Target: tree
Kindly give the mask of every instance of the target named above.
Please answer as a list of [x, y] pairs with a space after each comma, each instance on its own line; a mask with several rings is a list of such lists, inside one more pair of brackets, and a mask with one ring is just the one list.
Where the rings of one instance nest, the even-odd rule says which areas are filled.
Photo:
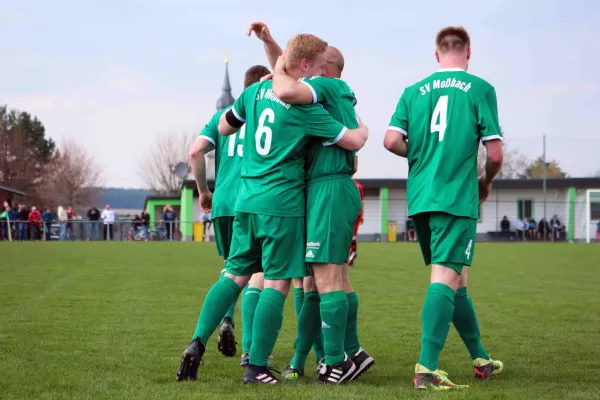
[[67, 139], [62, 145], [55, 158], [49, 167], [44, 181], [45, 193], [44, 200], [54, 205], [71, 205], [75, 207], [90, 207], [95, 201], [99, 193], [101, 170], [92, 154], [88, 153], [84, 148], [73, 139]]
[[[525, 171], [528, 166], [530, 161], [515, 148], [509, 145], [506, 141], [503, 146], [503, 165], [498, 177], [502, 179], [517, 179], [522, 177], [525, 173]], [[478, 168], [480, 176], [484, 172], [486, 160], [486, 150], [484, 145], [480, 145], [478, 152]]]
[[46, 137], [44, 125], [36, 118], [26, 112], [22, 112], [14, 109], [9, 111], [6, 106], [0, 106], [0, 185], [11, 187], [25, 192], [31, 200], [39, 196], [41, 183], [47, 167], [56, 157], [56, 146], [53, 140]]
[[146, 185], [155, 193], [165, 195], [173, 195], [178, 193], [184, 179], [174, 175], [174, 167], [180, 162], [187, 162], [189, 149], [195, 138], [191, 135], [180, 132], [173, 132], [159, 137], [154, 146], [148, 153], [144, 154], [139, 173]]
[[[522, 179], [542, 179], [544, 176], [544, 161], [542, 157], [538, 157], [538, 158], [529, 164], [521, 176]], [[546, 161], [546, 177], [550, 179], [551, 178], [567, 178], [568, 174], [564, 171], [561, 168], [556, 160]]]

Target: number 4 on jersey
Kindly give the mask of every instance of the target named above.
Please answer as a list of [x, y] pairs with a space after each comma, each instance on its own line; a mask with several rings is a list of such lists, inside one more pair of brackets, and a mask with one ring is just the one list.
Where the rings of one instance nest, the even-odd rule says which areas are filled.
[[439, 98], [437, 102], [431, 118], [430, 129], [432, 133], [439, 132], [439, 142], [443, 141], [447, 123], [448, 96], [444, 95]]

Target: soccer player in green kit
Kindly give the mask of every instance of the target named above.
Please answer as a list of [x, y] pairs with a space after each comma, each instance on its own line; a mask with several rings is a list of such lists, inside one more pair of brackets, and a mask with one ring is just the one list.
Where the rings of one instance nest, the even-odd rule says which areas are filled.
[[[226, 263], [229, 255], [233, 229], [235, 202], [241, 180], [241, 161], [243, 154], [242, 140], [244, 135], [244, 129], [237, 135], [226, 137], [219, 135], [218, 130], [219, 117], [229, 109], [224, 109], [216, 113], [201, 131], [189, 151], [191, 169], [197, 184], [201, 209], [205, 212], [211, 212], [214, 226], [218, 254], [223, 257]], [[233, 302], [227, 312], [219, 330], [218, 350], [225, 356], [232, 357], [236, 354], [236, 344], [234, 334], [234, 314], [236, 302]], [[243, 324], [244, 334], [243, 346], [247, 347], [251, 337], [251, 327], [255, 307], [261, 287], [257, 288], [255, 282], [262, 284], [262, 273], [257, 273], [250, 281], [245, 291], [250, 293], [246, 302], [241, 306], [246, 308], [242, 316], [243, 320], [245, 315], [247, 320]], [[271, 73], [265, 66], [257, 65], [246, 70], [244, 81], [244, 89], [255, 83], [265, 76]], [[207, 185], [205, 155], [215, 149], [215, 193], [211, 193]], [[190, 375], [181, 375], [180, 379], [190, 379]], [[195, 332], [193, 339], [198, 336]]]
[[[326, 358], [319, 369], [322, 378], [332, 383], [339, 383], [357, 378], [374, 364], [374, 359], [360, 347], [357, 329], [358, 298], [348, 279], [346, 262], [348, 258], [348, 249], [352, 241], [355, 222], [362, 205], [358, 190], [352, 179], [356, 166], [355, 153], [336, 146], [324, 146], [320, 141], [312, 141], [307, 158], [307, 237], [306, 262], [312, 264], [315, 276], [304, 278], [304, 303], [298, 316], [298, 333], [295, 345], [295, 355], [283, 376], [289, 379], [297, 379], [303, 375], [307, 354], [322, 325], [325, 338]], [[321, 76], [296, 80], [289, 76], [279, 63], [274, 71], [273, 86], [276, 95], [284, 101], [296, 104], [307, 104], [320, 103], [337, 120], [350, 127], [358, 125], [355, 110], [356, 98], [349, 86], [340, 79], [344, 64], [344, 57], [338, 49], [329, 46], [326, 52], [326, 63]], [[248, 33], [254, 32], [265, 44], [268, 59], [271, 64], [282, 51], [271, 36], [267, 26], [261, 22], [255, 22], [248, 28]], [[355, 365], [355, 369], [346, 375], [329, 371], [340, 368], [332, 367], [344, 361], [346, 352]], [[321, 321], [320, 314], [326, 316], [331, 308], [336, 308], [336, 321]]]
[[[439, 356], [447, 337], [452, 322], [472, 357], [476, 378], [484, 379], [498, 375], [503, 369], [502, 361], [492, 360], [483, 346], [476, 315], [471, 298], [467, 295], [467, 271], [474, 257], [478, 203], [486, 201], [492, 186], [492, 182], [502, 165], [502, 135], [498, 121], [496, 96], [494, 87], [482, 79], [466, 72], [471, 54], [469, 34], [461, 27], [446, 27], [439, 32], [436, 39], [436, 57], [440, 65], [438, 71], [404, 90], [385, 136], [384, 145], [390, 152], [408, 159], [409, 169], [407, 188], [408, 211], [414, 222], [425, 263], [431, 266], [431, 278], [422, 311], [422, 336], [420, 357], [415, 369], [413, 384], [416, 389], [442, 390], [468, 387], [452, 383], [445, 372], [438, 369]], [[477, 179], [477, 153], [480, 140], [486, 146], [487, 154], [485, 173]]]
[[[264, 271], [264, 289], [260, 296], [254, 319], [249, 361], [243, 379], [245, 383], [275, 384], [280, 382], [268, 369], [268, 358], [272, 351], [282, 324], [284, 303], [292, 278], [304, 277], [306, 273], [304, 262], [304, 244], [297, 239], [305, 237], [305, 224], [304, 169], [306, 148], [311, 138], [318, 137], [324, 142], [334, 144], [356, 151], [364, 145], [368, 132], [365, 126], [350, 130], [335, 120], [319, 105], [305, 106], [292, 106], [283, 102], [274, 95], [271, 80], [252, 85], [241, 94], [232, 108], [221, 116], [219, 131], [222, 135], [232, 135], [245, 123], [245, 135], [243, 143], [242, 180], [237, 200], [232, 243], [225, 274], [211, 289], [207, 295], [199, 319], [199, 335], [186, 350], [182, 362], [197, 368], [204, 354], [206, 342], [253, 273]], [[297, 35], [288, 42], [287, 64], [296, 66], [293, 72], [297, 77], [312, 76], [322, 70], [327, 43], [312, 35]]]

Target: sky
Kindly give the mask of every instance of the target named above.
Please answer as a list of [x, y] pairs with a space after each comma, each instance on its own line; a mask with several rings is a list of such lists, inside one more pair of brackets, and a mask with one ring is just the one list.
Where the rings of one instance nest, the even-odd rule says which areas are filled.
[[496, 87], [499, 115], [507, 146], [518, 149], [524, 157], [534, 158], [542, 154], [542, 135], [547, 135], [547, 158], [556, 159], [571, 176], [588, 176], [600, 169], [600, 131], [596, 122], [600, 108], [600, 81], [597, 77], [600, 33], [600, 1], [489, 0], [421, 1], [340, 0], [299, 2], [223, 0], [107, 0], [101, 2], [26, 0], [16, 1], [0, 0], [2, 19], [0, 26], [0, 103], [35, 114], [45, 124], [47, 134], [59, 143], [71, 137], [95, 154], [103, 173], [102, 183], [107, 186], [141, 187], [140, 162], [161, 136], [177, 130], [195, 136], [215, 112], [224, 77], [223, 50], [227, 50], [234, 98], [242, 91], [244, 71], [253, 64], [268, 64], [260, 40], [244, 36], [249, 23], [256, 20], [267, 22], [275, 39], [283, 46], [296, 33], [313, 33], [341, 50], [347, 62], [343, 75], [358, 97], [357, 111], [370, 130], [369, 142], [360, 153], [358, 178], [402, 178], [407, 176], [406, 162], [383, 149], [383, 137], [402, 90], [435, 71], [434, 40], [438, 30], [447, 25], [463, 25], [471, 35], [473, 52], [468, 71], [483, 78]]

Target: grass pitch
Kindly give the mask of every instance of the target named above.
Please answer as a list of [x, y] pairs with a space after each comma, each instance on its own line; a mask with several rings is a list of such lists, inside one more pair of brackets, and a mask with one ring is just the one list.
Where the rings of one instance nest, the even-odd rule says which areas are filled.
[[[239, 357], [226, 359], [216, 351], [216, 336], [210, 339], [197, 382], [176, 383], [175, 376], [181, 353], [190, 340], [204, 296], [221, 271], [222, 263], [211, 243], [6, 243], [0, 246], [0, 399], [190, 399], [194, 398], [329, 399], [441, 398], [532, 399], [600, 399], [598, 372], [600, 368], [600, 245], [538, 244], [478, 244], [469, 284], [487, 351], [505, 363], [505, 372], [500, 378], [481, 383], [475, 381], [467, 352], [456, 332], [452, 329], [439, 364], [454, 382], [472, 385], [468, 390], [442, 393], [418, 393], [412, 387], [413, 368], [418, 356], [420, 337], [420, 311], [430, 271], [423, 266], [417, 244], [359, 243], [359, 259], [350, 276], [360, 298], [359, 325], [361, 344], [376, 360], [376, 365], [357, 381], [342, 387], [318, 386], [316, 375], [309, 370], [304, 381], [273, 388], [242, 385]], [[289, 296], [282, 330], [272, 360], [283, 369], [292, 357], [296, 323], [293, 308], [293, 297]], [[236, 330], [241, 345], [241, 325]], [[240, 324], [239, 305], [236, 320]]]

